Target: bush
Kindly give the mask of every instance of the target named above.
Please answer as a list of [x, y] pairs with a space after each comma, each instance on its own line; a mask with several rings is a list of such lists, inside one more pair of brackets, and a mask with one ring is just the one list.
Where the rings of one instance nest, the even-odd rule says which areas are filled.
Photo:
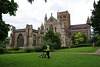
[[46, 45], [42, 45], [41, 47], [41, 51], [45, 51], [43, 50], [47, 49]]
[[9, 54], [10, 54], [12, 50], [8, 49], [6, 49], [6, 53]]
[[11, 51], [8, 53], [24, 53], [24, 51], [22, 50], [18, 50], [20, 51]]
[[24, 50], [25, 52], [30, 53], [28, 52], [33, 52], [34, 51], [33, 48], [25, 47]]
[[57, 43], [55, 42], [53, 43], [49, 40], [45, 41], [44, 40], [41, 44], [41, 48], [42, 50], [46, 49], [46, 48], [47, 43], [50, 47], [50, 49], [56, 49], [57, 47]]
[[35, 46], [34, 49], [34, 51], [39, 52], [41, 52], [41, 47], [37, 46]]
[[[60, 49], [61, 48], [61, 44], [60, 35], [62, 34], [58, 33], [54, 33], [54, 31], [50, 30], [43, 36], [43, 41], [47, 41], [45, 42], [51, 47], [49, 48], [55, 49], [53, 48], [57, 49]], [[45, 44], [45, 43], [44, 42], [44, 44]], [[55, 46], [52, 46], [53, 45]]]
[[19, 46], [15, 46], [14, 48], [13, 46], [13, 50], [17, 51], [21, 49], [20, 48]]
[[71, 47], [69, 47], [61, 47], [61, 49], [67, 49]]
[[0, 54], [5, 54], [6, 53], [6, 49], [4, 48], [0, 48]]
[[55, 52], [55, 49], [50, 49], [50, 52]]
[[1, 44], [0, 47], [5, 48], [6, 48], [6, 45], [5, 44]]
[[80, 44], [78, 45], [72, 45], [71, 48], [80, 47], [85, 47], [92, 46], [92, 44]]

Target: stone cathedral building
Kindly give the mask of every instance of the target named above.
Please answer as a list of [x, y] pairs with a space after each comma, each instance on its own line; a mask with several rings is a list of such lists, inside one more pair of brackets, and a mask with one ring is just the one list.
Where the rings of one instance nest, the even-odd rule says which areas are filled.
[[52, 15], [52, 13], [50, 18], [47, 18], [47, 14], [45, 15], [44, 20], [44, 24], [40, 25], [42, 26], [38, 28], [38, 30], [33, 29], [34, 25], [32, 28], [32, 25], [26, 25], [26, 28], [24, 29], [16, 29], [13, 25], [12, 30], [10, 44], [11, 47], [16, 46], [16, 45], [20, 47], [24, 47], [29, 46], [29, 47], [40, 46], [40, 45], [43, 40], [42, 38], [48, 30], [52, 30], [56, 33], [57, 31], [60, 35], [61, 41], [61, 45], [62, 47], [71, 46], [71, 36], [73, 33], [77, 33], [79, 32], [83, 33], [87, 35], [88, 39], [90, 39], [91, 33], [90, 34], [91, 30], [90, 27], [87, 23], [90, 23], [90, 19], [88, 18], [86, 24], [72, 25], [70, 25], [71, 21], [70, 23], [70, 15], [68, 11], [63, 11], [65, 12], [57, 12], [57, 19], [55, 19]]

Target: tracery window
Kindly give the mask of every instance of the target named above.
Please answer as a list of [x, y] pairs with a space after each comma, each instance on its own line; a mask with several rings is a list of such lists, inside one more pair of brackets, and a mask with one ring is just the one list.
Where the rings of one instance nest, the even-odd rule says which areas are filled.
[[55, 28], [55, 33], [56, 31], [56, 26]]
[[53, 26], [51, 24], [50, 26], [50, 30], [53, 30]]
[[36, 35], [34, 33], [33, 38], [33, 46], [36, 46]]
[[18, 38], [17, 39], [17, 44], [19, 47], [23, 47], [24, 45], [24, 38], [22, 34], [19, 34]]

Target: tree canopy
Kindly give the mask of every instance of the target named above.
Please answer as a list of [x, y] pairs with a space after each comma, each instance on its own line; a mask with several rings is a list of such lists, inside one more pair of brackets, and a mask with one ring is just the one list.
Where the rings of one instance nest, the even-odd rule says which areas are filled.
[[91, 23], [90, 24], [93, 28], [94, 32], [98, 35], [100, 35], [100, 0], [99, 0], [97, 4], [96, 5], [95, 0], [93, 5], [94, 9], [92, 10]]
[[87, 36], [85, 34], [78, 32], [78, 34], [74, 33], [71, 38], [72, 42], [73, 45], [77, 45], [82, 43], [86, 43], [87, 41]]
[[93, 5], [94, 9], [92, 11], [91, 21], [90, 25], [94, 28], [93, 29], [94, 34], [93, 32], [94, 36], [92, 37], [92, 41], [98, 43], [96, 44], [100, 44], [100, 0], [99, 0], [96, 5], [95, 0]]
[[15, 0], [0, 0], [0, 41], [4, 41], [6, 38], [7, 36], [8, 38], [8, 32], [10, 29], [10, 25], [5, 23], [2, 18], [2, 14], [7, 14], [8, 13], [11, 17], [11, 15], [15, 16], [16, 14], [17, 9], [18, 5], [18, 4], [13, 1]]
[[[50, 30], [44, 36], [43, 38], [44, 41], [50, 41], [52, 43], [55, 44], [55, 48], [58, 49], [61, 47], [61, 41], [58, 33], [54, 33], [52, 30]], [[56, 43], [56, 44], [55, 43]]]

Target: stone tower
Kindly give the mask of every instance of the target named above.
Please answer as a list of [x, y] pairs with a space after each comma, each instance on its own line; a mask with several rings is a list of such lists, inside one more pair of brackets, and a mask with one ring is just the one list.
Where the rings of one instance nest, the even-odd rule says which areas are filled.
[[[63, 11], [65, 12], [59, 12], [60, 20], [60, 22], [65, 24], [68, 29], [70, 25], [70, 15], [68, 11]], [[57, 15], [58, 15], [58, 14], [57, 13]]]
[[[49, 30], [53, 30], [55, 34], [56, 32], [60, 34], [61, 44], [62, 47], [70, 46], [71, 42], [70, 44], [71, 40], [69, 38], [68, 33], [68, 29], [67, 28], [69, 27], [70, 23], [70, 21], [68, 21], [68, 16], [69, 16], [68, 12], [64, 11], [66, 12], [57, 12], [57, 19], [55, 19], [52, 15], [52, 14], [51, 12], [51, 17], [48, 19], [47, 20], [47, 15], [45, 15], [45, 18], [44, 23], [45, 21], [44, 25], [45, 29], [45, 33]], [[62, 19], [64, 19], [64, 21], [59, 21]], [[62, 16], [64, 18], [59, 18]]]

